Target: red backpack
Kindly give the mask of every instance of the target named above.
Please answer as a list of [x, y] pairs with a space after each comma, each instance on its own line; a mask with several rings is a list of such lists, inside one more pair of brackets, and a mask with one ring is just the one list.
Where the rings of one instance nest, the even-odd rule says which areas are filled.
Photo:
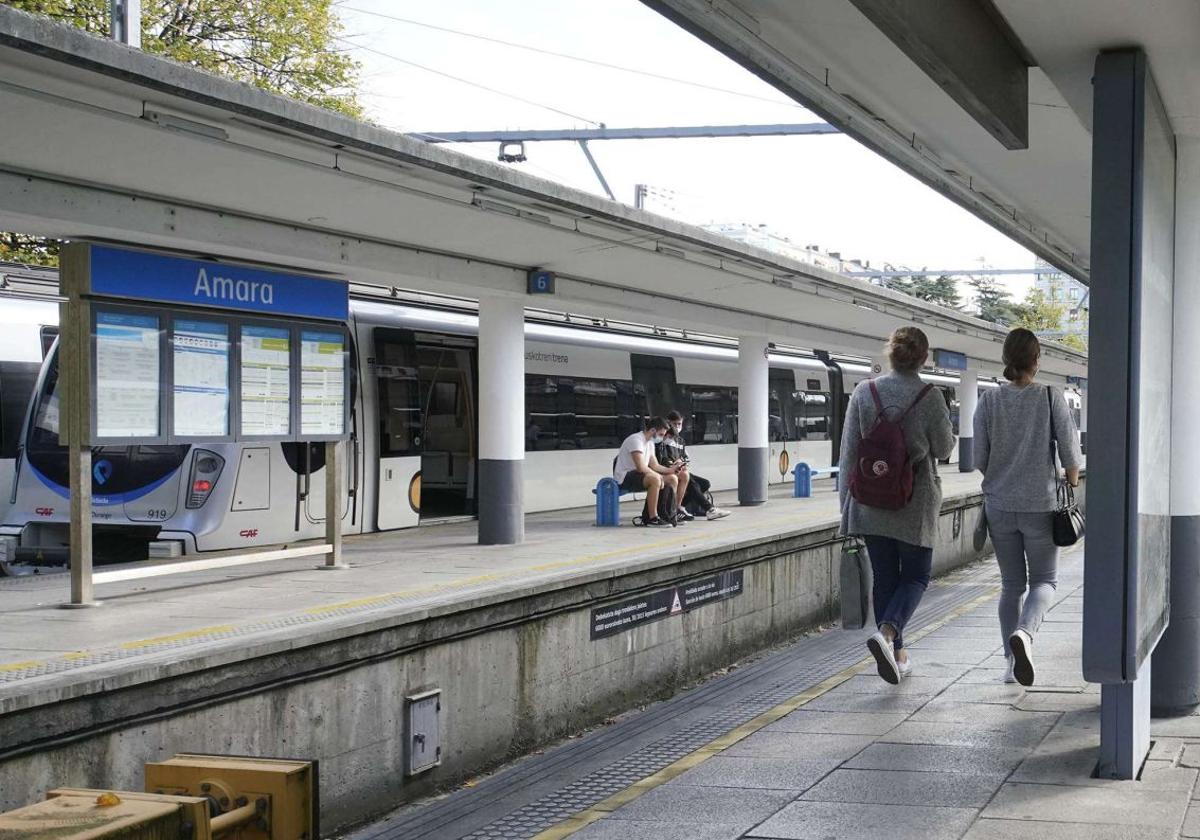
[[878, 413], [875, 424], [859, 443], [856, 460], [849, 477], [849, 491], [853, 498], [863, 505], [889, 510], [897, 510], [906, 506], [913, 496], [914, 471], [909, 459], [902, 423], [909, 413], [934, 386], [926, 385], [907, 408], [894, 419], [889, 418], [888, 410], [899, 410], [894, 406], [885, 409], [874, 382], [868, 382]]

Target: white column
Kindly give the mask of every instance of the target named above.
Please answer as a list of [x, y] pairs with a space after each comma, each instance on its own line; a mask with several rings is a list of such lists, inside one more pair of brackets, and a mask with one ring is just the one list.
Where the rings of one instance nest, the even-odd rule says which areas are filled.
[[960, 472], [971, 472], [973, 468], [973, 424], [977, 402], [978, 384], [977, 372], [973, 370], [961, 371], [959, 384], [956, 389], [956, 394], [959, 405], [959, 431], [958, 454]]
[[739, 421], [738, 430], [738, 498], [741, 505], [756, 505], [767, 501], [767, 468], [769, 456], [768, 439], [768, 376], [767, 341], [761, 336], [742, 336], [739, 340], [739, 368], [740, 372], [738, 400]]
[[1173, 297], [1173, 349], [1171, 455], [1169, 461], [1170, 477], [1171, 547], [1170, 622], [1153, 655], [1153, 680], [1151, 684], [1151, 704], [1156, 712], [1182, 712], [1200, 704], [1200, 488], [1195, 479], [1200, 466], [1200, 437], [1195, 420], [1200, 408], [1200, 377], [1196, 370], [1196, 360], [1200, 353], [1200, 333], [1195, 326], [1200, 313], [1200, 138], [1177, 137], [1175, 256], [1175, 277]]
[[510, 544], [522, 542], [524, 532], [523, 499], [524, 423], [524, 305], [520, 298], [488, 296], [479, 300], [479, 437], [478, 487], [479, 544]]

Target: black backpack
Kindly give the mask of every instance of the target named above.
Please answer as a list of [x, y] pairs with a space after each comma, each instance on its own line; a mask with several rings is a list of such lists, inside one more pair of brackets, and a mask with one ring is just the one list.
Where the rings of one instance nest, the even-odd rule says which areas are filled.
[[[675, 510], [675, 489], [665, 485], [659, 491], [657, 505], [657, 516], [663, 523], [668, 523], [674, 528], [677, 524]], [[648, 496], [641, 515], [633, 519], [633, 525], [638, 526], [644, 526], [652, 517], [648, 508]]]

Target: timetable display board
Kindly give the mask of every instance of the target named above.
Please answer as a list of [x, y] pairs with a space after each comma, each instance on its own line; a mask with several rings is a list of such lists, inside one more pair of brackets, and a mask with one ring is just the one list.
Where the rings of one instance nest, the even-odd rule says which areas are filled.
[[283, 328], [245, 325], [241, 330], [241, 434], [246, 437], [287, 436], [291, 430], [291, 341], [290, 330]]
[[161, 333], [159, 317], [151, 315], [106, 311], [101, 311], [96, 315], [94, 335], [95, 383], [95, 431], [98, 438], [139, 440], [160, 437], [160, 373]]
[[174, 374], [172, 382], [174, 435], [184, 437], [224, 438], [230, 434], [230, 365], [231, 347], [228, 325], [219, 321], [207, 320], [176, 319], [172, 328], [172, 361]]
[[255, 267], [98, 245], [87, 245], [87, 289], [81, 295], [92, 327], [90, 369], [92, 402], [90, 444], [160, 444], [238, 440], [329, 441], [346, 437], [349, 428], [351, 344], [345, 325], [348, 318], [348, 285], [342, 280], [288, 274]]
[[347, 353], [345, 335], [340, 332], [301, 330], [301, 434], [304, 438], [339, 436], [345, 433], [346, 417], [346, 403]]

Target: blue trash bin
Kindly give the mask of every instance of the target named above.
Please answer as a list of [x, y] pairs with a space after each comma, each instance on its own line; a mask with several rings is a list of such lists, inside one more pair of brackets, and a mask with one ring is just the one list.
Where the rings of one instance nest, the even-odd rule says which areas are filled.
[[602, 527], [614, 527], [619, 525], [619, 514], [620, 486], [613, 477], [603, 477], [598, 481], [594, 492], [596, 496], [596, 525]]
[[806, 462], [799, 462], [793, 470], [794, 484], [793, 496], [796, 498], [810, 498], [812, 494], [812, 469]]

